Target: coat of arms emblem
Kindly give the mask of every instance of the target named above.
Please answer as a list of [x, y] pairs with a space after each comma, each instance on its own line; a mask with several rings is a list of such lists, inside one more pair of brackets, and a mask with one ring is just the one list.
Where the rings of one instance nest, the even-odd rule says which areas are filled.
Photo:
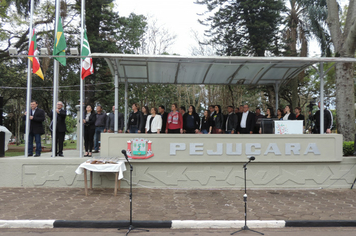
[[154, 156], [151, 146], [153, 142], [146, 139], [140, 138], [137, 138], [127, 141], [127, 156], [133, 159], [147, 159], [153, 156]]

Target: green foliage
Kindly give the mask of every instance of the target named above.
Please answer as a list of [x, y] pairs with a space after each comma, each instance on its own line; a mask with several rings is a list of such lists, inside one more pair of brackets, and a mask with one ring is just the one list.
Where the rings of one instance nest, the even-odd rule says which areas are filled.
[[279, 27], [282, 22], [282, 13], [285, 9], [284, 2], [281, 0], [241, 0], [233, 1], [223, 0], [219, 1], [211, 0], [197, 0], [198, 4], [206, 5], [210, 15], [200, 23], [211, 26], [206, 35], [211, 38], [210, 43], [222, 45], [223, 49], [219, 50], [219, 54], [233, 56], [245, 56], [250, 55], [261, 56], [265, 56], [267, 51], [276, 54], [276, 46], [279, 40]]
[[73, 116], [67, 115], [66, 118], [65, 122], [66, 122], [67, 133], [70, 134], [74, 133], [76, 130], [77, 121], [76, 118], [71, 117]]
[[[7, 51], [10, 46], [17, 48], [20, 54], [27, 54], [28, 48], [28, 31], [29, 19], [24, 17], [28, 14], [29, 1], [17, 0], [15, 1], [1, 1], [0, 8], [0, 40], [4, 40], [0, 49], [0, 93], [4, 98], [5, 113], [7, 113], [6, 123], [13, 133], [18, 133], [18, 118], [24, 111], [26, 96], [28, 58], [11, 59]], [[132, 14], [128, 17], [121, 17], [113, 10], [113, 0], [86, 0], [86, 24], [90, 44], [92, 52], [133, 53], [136, 48], [140, 46], [140, 41], [145, 31], [146, 23], [144, 16]], [[101, 59], [94, 59], [95, 74], [85, 79], [86, 101], [93, 104], [103, 104], [111, 112], [111, 107], [114, 103], [114, 90], [112, 76], [106, 62]], [[69, 111], [76, 113], [75, 108], [79, 101], [80, 67], [79, 58], [67, 58], [67, 67], [59, 66], [59, 92], [58, 99], [68, 106]], [[54, 4], [50, 1], [44, 1], [35, 9], [33, 26], [36, 28], [38, 49], [47, 48], [51, 54], [54, 38]], [[51, 112], [53, 104], [53, 59], [45, 58], [40, 58], [41, 67], [45, 77], [44, 81], [32, 73], [32, 99], [37, 100], [40, 108], [44, 109], [47, 114]], [[80, 0], [77, 5], [61, 1], [61, 15], [63, 19], [63, 27], [67, 45], [67, 49], [74, 47], [79, 48], [80, 42], [79, 26]], [[74, 132], [73, 118], [67, 116], [68, 131]], [[13, 104], [22, 104], [19, 109]], [[18, 13], [15, 12], [15, 7]]]
[[343, 152], [344, 156], [353, 156], [354, 152], [354, 141], [346, 141], [344, 142], [343, 143]]
[[[7, 2], [11, 3], [15, 3], [14, 4], [16, 8], [18, 13], [24, 16], [28, 16], [30, 13], [30, 1], [26, 0], [10, 0]], [[34, 0], [34, 8], [39, 4], [40, 0]]]
[[327, 0], [294, 0], [303, 8], [305, 13], [303, 15], [307, 22], [308, 23], [309, 31], [314, 35], [320, 46], [321, 56], [325, 56], [330, 57], [331, 55], [331, 45], [332, 47], [331, 37], [329, 31], [326, 26], [327, 24], [327, 19], [328, 15], [327, 8]]

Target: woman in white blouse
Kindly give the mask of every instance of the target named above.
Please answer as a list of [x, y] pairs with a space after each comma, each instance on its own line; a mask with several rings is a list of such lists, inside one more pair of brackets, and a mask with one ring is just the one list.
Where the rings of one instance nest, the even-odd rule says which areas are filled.
[[283, 118], [283, 120], [296, 120], [296, 118], [295, 114], [291, 112], [291, 110], [290, 105], [286, 105], [285, 108], [285, 114]]
[[162, 120], [161, 115], [157, 115], [158, 111], [158, 109], [156, 108], [151, 108], [151, 115], [148, 115], [146, 123], [145, 132], [146, 133], [157, 133], [159, 134], [161, 130], [160, 130], [162, 126]]

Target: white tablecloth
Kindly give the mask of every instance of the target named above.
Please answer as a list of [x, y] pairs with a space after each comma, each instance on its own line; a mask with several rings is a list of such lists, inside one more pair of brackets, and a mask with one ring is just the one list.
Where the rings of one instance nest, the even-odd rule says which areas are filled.
[[119, 161], [118, 164], [92, 164], [84, 162], [77, 168], [75, 172], [78, 174], [82, 174], [84, 171], [84, 169], [95, 172], [119, 172], [118, 178], [119, 180], [123, 178], [123, 171], [126, 171], [125, 161]]
[[12, 133], [4, 126], [0, 126], [0, 132], [5, 132], [5, 151], [9, 150], [8, 149], [8, 144], [10, 139], [12, 135]]

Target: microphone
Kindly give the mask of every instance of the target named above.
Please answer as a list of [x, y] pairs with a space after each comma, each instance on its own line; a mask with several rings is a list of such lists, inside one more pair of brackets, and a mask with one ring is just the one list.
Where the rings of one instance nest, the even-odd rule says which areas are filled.
[[126, 151], [127, 150], [123, 150], [121, 151], [122, 153], [125, 157], [128, 162], [130, 161], [128, 161], [128, 157]]
[[[253, 156], [248, 156], [247, 159], [251, 161], [255, 160], [255, 157]], [[124, 151], [124, 150], [123, 149], [123, 151]]]

